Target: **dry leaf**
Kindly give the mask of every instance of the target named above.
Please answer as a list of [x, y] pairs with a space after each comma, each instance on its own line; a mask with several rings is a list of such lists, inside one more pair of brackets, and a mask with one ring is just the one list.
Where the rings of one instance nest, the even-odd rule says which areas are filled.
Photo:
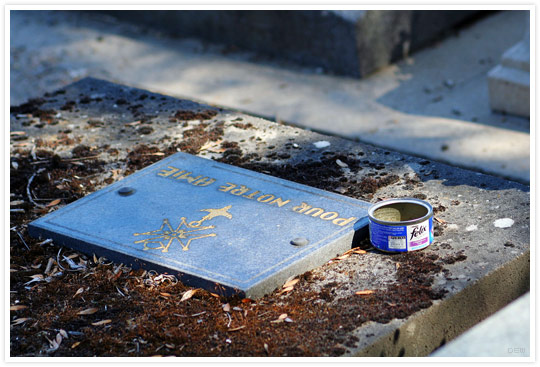
[[10, 132], [10, 135], [13, 136], [21, 136], [26, 135], [26, 132], [22, 131], [14, 131]]
[[141, 121], [139, 120], [137, 121], [135, 121], [130, 123], [126, 123], [125, 126], [135, 126], [141, 124]]
[[24, 309], [25, 309], [28, 307], [24, 305], [14, 305], [10, 307], [10, 311], [18, 311]]
[[154, 152], [156, 153], [152, 153], [151, 155], [158, 156], [163, 156], [166, 154], [162, 152]]
[[14, 325], [18, 325], [23, 323], [31, 319], [29, 318], [20, 318], [13, 320], [12, 325], [12, 326]]
[[435, 217], [434, 218], [435, 220], [441, 224], [447, 224], [445, 223], [447, 222], [442, 219]]
[[284, 288], [281, 290], [282, 291], [278, 293], [279, 295], [285, 293], [287, 293], [293, 290], [294, 288], [293, 286], [289, 286], [289, 287]]
[[242, 326], [226, 330], [230, 332], [231, 332], [240, 330], [246, 327], [244, 326], [246, 325], [242, 325]]
[[286, 313], [281, 314], [278, 318], [278, 319], [271, 321], [271, 323], [279, 323], [284, 321], [288, 316]]
[[364, 254], [368, 252], [364, 250], [357, 247], [349, 250], [342, 254], [340, 257], [339, 257], [335, 259], [340, 259], [344, 256], [347, 255], [347, 256], [353, 253], [358, 254]]
[[231, 308], [229, 303], [225, 303], [227, 304], [222, 305], [223, 311], [226, 312], [230, 312]]
[[25, 283], [23, 284], [26, 285], [30, 284], [34, 282], [38, 282], [44, 280], [44, 276], [41, 274], [36, 274], [31, 276], [29, 276], [33, 279]]
[[343, 168], [347, 168], [348, 166], [349, 165], [345, 163], [338, 159], [336, 159], [336, 164]]
[[99, 310], [96, 308], [90, 308], [83, 310], [77, 313], [77, 315], [90, 315], [95, 313]]
[[199, 289], [191, 289], [193, 290], [189, 290], [184, 293], [180, 301], [181, 302], [185, 301], [191, 298], [198, 290]]
[[293, 279], [286, 282], [283, 286], [283, 288], [293, 287], [293, 286], [299, 282], [299, 278], [295, 278], [297, 279]]
[[47, 207], [51, 207], [57, 205], [61, 202], [61, 199], [56, 199], [52, 201], [45, 206]]
[[64, 329], [60, 329], [59, 332], [59, 333], [62, 337], [67, 339], [68, 338], [68, 334]]
[[253, 300], [249, 298], [245, 298], [240, 302], [245, 303], [252, 303], [253, 301]]
[[71, 347], [71, 349], [73, 349], [77, 347], [79, 345], [80, 345], [81, 342], [79, 341], [80, 342], [75, 342]]
[[55, 338], [56, 339], [51, 340], [47, 338], [50, 344], [50, 348], [47, 351], [48, 353], [56, 351], [59, 347], [63, 339], [61, 334], [59, 333], [58, 333]]
[[219, 140], [215, 142], [211, 142], [211, 141], [203, 145], [200, 149], [200, 151], [204, 151], [206, 150], [211, 151], [217, 153], [221, 153], [225, 151], [227, 149], [223, 148], [217, 148], [221, 145], [222, 141], [223, 140]]
[[108, 324], [112, 322], [112, 320], [108, 319], [104, 320], [103, 320], [96, 322], [92, 323], [93, 326], [98, 326]]
[[22, 200], [15, 200], [17, 201], [12, 201], [10, 202], [10, 206], [15, 206], [20, 205], [26, 203]]
[[349, 254], [344, 254], [340, 256], [332, 259], [333, 260], [342, 260], [347, 258], [351, 255]]
[[160, 295], [164, 297], [171, 297], [171, 294], [169, 293], [164, 292], [160, 292]]
[[84, 288], [82, 287], [80, 287], [76, 292], [73, 297], [74, 297], [84, 292]]
[[374, 293], [374, 290], [361, 290], [363, 291], [358, 291], [354, 293], [357, 295], [368, 295]]

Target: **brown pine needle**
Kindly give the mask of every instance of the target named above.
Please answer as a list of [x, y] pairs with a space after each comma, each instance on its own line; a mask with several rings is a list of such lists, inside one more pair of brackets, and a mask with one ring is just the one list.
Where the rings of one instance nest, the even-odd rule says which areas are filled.
[[363, 291], [358, 291], [354, 293], [357, 295], [368, 295], [374, 293], [374, 290], [361, 290]]

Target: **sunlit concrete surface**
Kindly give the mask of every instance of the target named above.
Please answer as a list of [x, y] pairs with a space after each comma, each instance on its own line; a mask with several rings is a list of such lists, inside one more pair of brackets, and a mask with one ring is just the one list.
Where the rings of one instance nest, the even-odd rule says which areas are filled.
[[503, 52], [522, 38], [524, 13], [517, 11], [499, 12], [479, 21], [449, 38], [363, 80], [325, 75], [316, 70], [265, 60], [253, 53], [235, 51], [189, 39], [173, 39], [153, 31], [121, 23], [105, 15], [74, 12], [40, 12], [20, 11], [11, 13], [10, 35], [11, 69], [11, 105], [22, 103], [28, 98], [60, 87], [86, 76], [93, 76], [242, 111], [420, 156], [525, 182], [529, 182], [530, 133], [528, 120], [517, 117], [493, 114], [489, 108], [487, 73], [499, 61]]

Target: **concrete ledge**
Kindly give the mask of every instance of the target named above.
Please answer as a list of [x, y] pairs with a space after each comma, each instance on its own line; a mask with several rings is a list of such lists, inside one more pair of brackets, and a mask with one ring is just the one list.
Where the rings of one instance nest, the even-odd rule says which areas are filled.
[[488, 73], [488, 84], [491, 108], [495, 111], [524, 116], [529, 116], [530, 112], [530, 75], [528, 71], [524, 71], [520, 69], [507, 67], [502, 65], [498, 65]]
[[[272, 122], [237, 112], [224, 110], [87, 77], [37, 102], [51, 123], [38, 124], [37, 118], [15, 109], [11, 116], [11, 130], [19, 132], [12, 137], [28, 136], [23, 140], [11, 139], [12, 159], [16, 161], [19, 149], [32, 149], [38, 142], [42, 146], [54, 146], [59, 159], [70, 159], [73, 147], [66, 145], [54, 145], [59, 136], [92, 146], [107, 145], [107, 151], [98, 154], [109, 175], [112, 167], [119, 168], [135, 145], [144, 143], [161, 152], [174, 150], [194, 132], [218, 127], [223, 130], [220, 139], [236, 148], [230, 157], [242, 155], [256, 156], [258, 164], [277, 170], [286, 165], [299, 168], [311, 162], [320, 163], [320, 171], [339, 169], [339, 176], [324, 178], [328, 190], [373, 202], [392, 197], [420, 197], [434, 205], [437, 225], [434, 244], [410, 257], [384, 254], [369, 248], [367, 253], [330, 263], [313, 270], [311, 280], [302, 282], [302, 287], [289, 294], [271, 296], [270, 300], [285, 307], [291, 302], [291, 295], [316, 294], [312, 302], [324, 303], [326, 312], [316, 315], [315, 320], [324, 320], [331, 312], [354, 319], [354, 327], [347, 331], [336, 328], [328, 343], [334, 343], [344, 356], [424, 356], [529, 290], [530, 265], [530, 206], [529, 187], [510, 181], [335, 137], [331, 137]], [[421, 286], [441, 296], [436, 300], [428, 299], [417, 304], [407, 312], [382, 319], [376, 317], [390, 308], [415, 302], [405, 291], [410, 291], [409, 278], [397, 276], [407, 259], [422, 259], [422, 266], [441, 267]], [[357, 290], [373, 289], [381, 303], [378, 309], [358, 301]], [[210, 108], [218, 113], [201, 121], [193, 119], [179, 122], [176, 117], [191, 112], [195, 115]], [[193, 152], [205, 158], [221, 158], [225, 153], [202, 148]], [[422, 267], [409, 265], [415, 275], [431, 272]], [[359, 321], [355, 318], [367, 311], [376, 316]], [[366, 193], [359, 188], [371, 181], [374, 188]], [[342, 167], [336, 160], [347, 156], [348, 167]], [[238, 330], [231, 338], [251, 337]], [[332, 297], [323, 297], [324, 289], [332, 289]], [[357, 183], [344, 188], [341, 184], [353, 181]], [[318, 147], [320, 141], [325, 141], [325, 148]], [[502, 222], [510, 224], [501, 225], [499, 219], [511, 218]], [[384, 184], [384, 176], [393, 178]], [[300, 340], [285, 340], [294, 344]]]

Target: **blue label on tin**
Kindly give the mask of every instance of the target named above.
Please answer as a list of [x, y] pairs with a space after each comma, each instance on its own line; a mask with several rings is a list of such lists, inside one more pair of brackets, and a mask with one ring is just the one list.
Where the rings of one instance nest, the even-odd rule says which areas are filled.
[[400, 226], [380, 224], [370, 220], [369, 230], [371, 243], [377, 248], [384, 251], [395, 252], [404, 252], [423, 249], [433, 242], [433, 225], [432, 218], [429, 218], [423, 222], [407, 226], [406, 225]]

